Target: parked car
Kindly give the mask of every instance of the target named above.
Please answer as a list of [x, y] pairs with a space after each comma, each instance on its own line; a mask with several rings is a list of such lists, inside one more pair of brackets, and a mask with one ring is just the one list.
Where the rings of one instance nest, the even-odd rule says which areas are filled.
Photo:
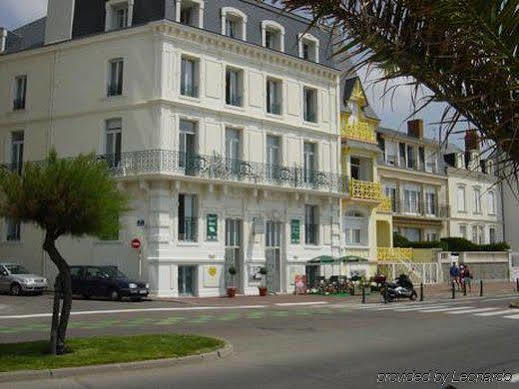
[[37, 275], [31, 273], [21, 265], [14, 263], [0, 263], [0, 291], [5, 292], [10, 292], [12, 295], [17, 296], [24, 294], [42, 294], [47, 287], [47, 281], [44, 277]]
[[80, 295], [87, 299], [91, 297], [107, 297], [113, 300], [119, 300], [125, 297], [135, 300], [139, 300], [149, 295], [149, 285], [142, 282], [135, 281], [130, 279], [115, 266], [71, 266], [72, 292], [75, 295]]

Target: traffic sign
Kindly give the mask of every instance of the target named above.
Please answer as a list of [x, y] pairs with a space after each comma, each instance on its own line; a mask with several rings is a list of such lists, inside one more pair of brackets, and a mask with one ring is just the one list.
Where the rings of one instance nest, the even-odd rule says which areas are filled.
[[141, 248], [141, 241], [138, 239], [136, 238], [131, 241], [131, 246], [132, 248], [137, 250]]

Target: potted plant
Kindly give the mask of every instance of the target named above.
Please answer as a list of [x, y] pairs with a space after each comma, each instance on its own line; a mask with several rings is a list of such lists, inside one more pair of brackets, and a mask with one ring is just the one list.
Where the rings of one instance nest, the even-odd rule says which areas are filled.
[[259, 291], [259, 295], [263, 297], [267, 296], [268, 288], [267, 290], [266, 281], [267, 269], [264, 267], [263, 266], [260, 270], [261, 278], [261, 282], [259, 286], [258, 287]]
[[230, 266], [232, 267], [229, 267], [228, 271], [230, 275], [230, 283], [228, 287], [227, 288], [227, 296], [230, 298], [234, 298], [236, 294], [236, 288], [234, 285], [234, 277], [236, 274], [236, 269], [234, 266]]

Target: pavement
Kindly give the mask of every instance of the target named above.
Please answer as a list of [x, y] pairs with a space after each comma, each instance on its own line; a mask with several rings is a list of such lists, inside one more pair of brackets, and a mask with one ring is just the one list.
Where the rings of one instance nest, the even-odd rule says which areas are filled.
[[[372, 296], [367, 304], [361, 304], [359, 298], [335, 298], [319, 296], [294, 296], [242, 297], [235, 299], [192, 299], [173, 301], [145, 301], [140, 303], [87, 300], [74, 300], [69, 337], [84, 337], [119, 334], [158, 333], [194, 333], [225, 338], [234, 345], [235, 355], [228, 359], [170, 368], [122, 371], [65, 378], [0, 384], [0, 388], [208, 388], [286, 388], [294, 385], [300, 388], [402, 388], [413, 386], [428, 388], [441, 388], [440, 380], [451, 381], [456, 388], [509, 388], [511, 384], [462, 383], [463, 373], [482, 373], [505, 372], [519, 382], [519, 341], [517, 335], [519, 311], [508, 308], [510, 302], [519, 299], [519, 294], [502, 291], [493, 295], [480, 298], [476, 294], [451, 300], [444, 293], [439, 297], [431, 297], [422, 302], [405, 301], [388, 304], [380, 303], [380, 296]], [[41, 315], [48, 313], [51, 296], [29, 297], [0, 296], [0, 333], [0, 343], [28, 340], [47, 339], [51, 317]], [[414, 383], [392, 382], [403, 374]], [[429, 382], [415, 383], [424, 380], [428, 373]]]

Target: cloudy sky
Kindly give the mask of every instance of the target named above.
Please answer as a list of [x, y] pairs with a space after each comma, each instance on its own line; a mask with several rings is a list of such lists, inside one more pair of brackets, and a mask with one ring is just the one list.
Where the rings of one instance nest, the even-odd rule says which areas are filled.
[[[382, 125], [392, 128], [402, 130], [406, 130], [405, 120], [413, 111], [412, 106], [411, 97], [412, 91], [408, 88], [399, 88], [397, 93], [392, 97], [387, 97], [381, 98], [384, 88], [382, 85], [378, 85], [369, 81], [374, 78], [373, 74], [366, 79], [366, 71], [361, 76], [365, 85], [365, 90], [375, 110], [382, 120]], [[45, 15], [48, 0], [0, 0], [0, 25], [9, 29], [13, 29], [19, 26], [34, 20]], [[428, 135], [437, 139], [437, 125], [432, 124], [440, 120], [444, 105], [438, 104], [430, 106], [425, 110], [420, 113], [419, 117], [423, 118], [426, 124]]]

